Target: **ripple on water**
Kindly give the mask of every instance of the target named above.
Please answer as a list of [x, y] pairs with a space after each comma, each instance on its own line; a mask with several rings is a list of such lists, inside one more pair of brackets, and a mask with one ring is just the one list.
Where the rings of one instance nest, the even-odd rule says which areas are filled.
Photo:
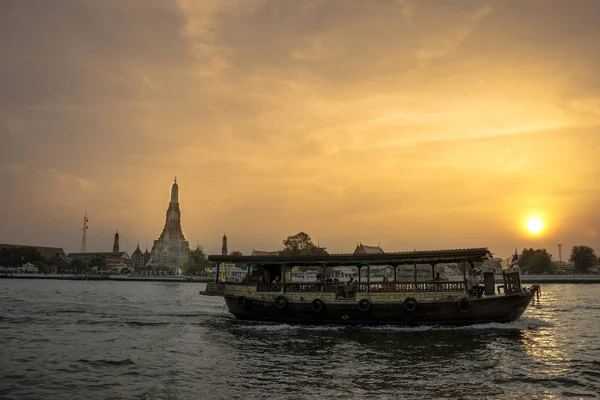
[[584, 294], [576, 285], [552, 285], [544, 288], [544, 297], [519, 320], [508, 324], [485, 324], [462, 327], [340, 326], [312, 326], [238, 321], [226, 312], [222, 299], [199, 296], [197, 284], [56, 281], [46, 282], [12, 280], [0, 283], [0, 294], [3, 307], [0, 322], [3, 343], [0, 367], [0, 398], [30, 399], [47, 398], [248, 399], [270, 397], [281, 399], [324, 398], [360, 399], [367, 398], [455, 398], [476, 397], [492, 399], [559, 398], [591, 398], [600, 391], [600, 334], [595, 323], [600, 317], [600, 285], [587, 287]]

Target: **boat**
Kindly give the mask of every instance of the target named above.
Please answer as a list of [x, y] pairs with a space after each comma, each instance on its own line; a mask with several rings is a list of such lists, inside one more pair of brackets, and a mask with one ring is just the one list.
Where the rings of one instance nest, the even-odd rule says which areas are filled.
[[[244, 256], [210, 255], [207, 259], [217, 264], [216, 280], [208, 283], [206, 289], [201, 294], [223, 297], [231, 314], [241, 320], [266, 321], [289, 323], [358, 325], [464, 325], [497, 322], [503, 323], [517, 320], [526, 310], [535, 294], [539, 292], [539, 285], [535, 284], [528, 288], [522, 286], [518, 270], [502, 272], [503, 284], [496, 287], [494, 271], [482, 271], [483, 283], [472, 286], [467, 278], [467, 268], [471, 277], [477, 275], [478, 267], [492, 256], [487, 248], [403, 252], [374, 254], [300, 255], [278, 255]], [[330, 268], [355, 268], [358, 272], [356, 281], [352, 277], [350, 282], [331, 281], [303, 282], [292, 282], [292, 270], [295, 266], [322, 270], [325, 277]], [[435, 274], [435, 265], [455, 263], [464, 265], [462, 281], [445, 281]], [[222, 280], [218, 270], [220, 266], [234, 264], [248, 272], [242, 282], [230, 282]], [[391, 267], [394, 276], [384, 282], [371, 282], [371, 268]], [[425, 264], [431, 267], [431, 280], [418, 280], [417, 267]], [[398, 279], [398, 268], [414, 267], [414, 278], [408, 282], [405, 277]]]

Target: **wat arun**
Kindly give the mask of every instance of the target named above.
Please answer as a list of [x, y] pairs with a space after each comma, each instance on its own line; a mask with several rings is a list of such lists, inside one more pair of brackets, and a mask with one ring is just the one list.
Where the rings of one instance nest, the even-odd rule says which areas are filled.
[[154, 241], [151, 252], [150, 259], [146, 265], [150, 267], [159, 266], [166, 266], [172, 268], [173, 272], [177, 272], [186, 260], [190, 249], [188, 241], [186, 241], [181, 227], [181, 213], [179, 208], [177, 179], [176, 177], [171, 189], [171, 197], [166, 214], [166, 222], [160, 237]]

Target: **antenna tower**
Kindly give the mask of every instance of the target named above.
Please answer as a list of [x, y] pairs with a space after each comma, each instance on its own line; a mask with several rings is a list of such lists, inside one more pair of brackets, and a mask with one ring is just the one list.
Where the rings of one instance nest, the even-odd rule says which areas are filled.
[[87, 209], [86, 209], [83, 221], [82, 235], [81, 252], [84, 253], [86, 252], [86, 245], [87, 245], [86, 241], [86, 237], [88, 226]]

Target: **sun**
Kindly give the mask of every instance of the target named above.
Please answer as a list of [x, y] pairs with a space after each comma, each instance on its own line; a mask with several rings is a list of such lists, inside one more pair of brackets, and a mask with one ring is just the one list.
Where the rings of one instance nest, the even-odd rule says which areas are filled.
[[528, 218], [527, 223], [527, 228], [530, 233], [535, 234], [539, 234], [543, 229], [543, 222], [540, 217], [536, 216], [532, 216]]

